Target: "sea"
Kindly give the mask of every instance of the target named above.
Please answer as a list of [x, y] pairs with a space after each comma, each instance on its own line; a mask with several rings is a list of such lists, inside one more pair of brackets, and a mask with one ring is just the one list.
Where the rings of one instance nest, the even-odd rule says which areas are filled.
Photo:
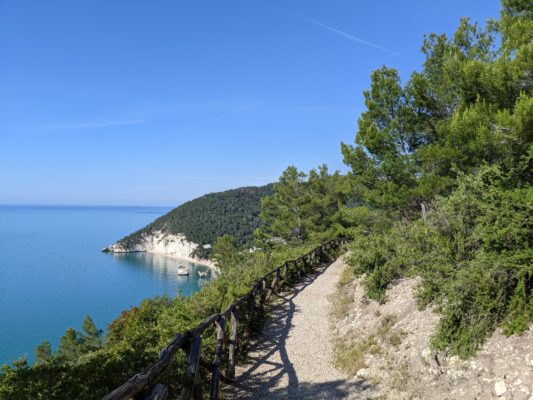
[[[34, 350], [44, 340], [50, 341], [54, 350], [67, 328], [72, 327], [79, 330], [86, 315], [90, 315], [97, 327], [104, 329], [124, 310], [140, 304], [142, 300], [157, 296], [175, 296], [180, 293], [186, 297], [198, 291], [211, 277], [211, 270], [206, 266], [155, 254], [143, 253], [115, 254], [104, 253], [100, 250], [171, 210], [163, 207], [92, 207], [70, 206], [0, 206], [0, 365], [9, 364], [21, 357], [27, 357], [31, 363], [34, 359]], [[178, 264], [189, 266], [191, 272], [189, 276], [177, 276]], [[208, 279], [199, 278], [198, 271], [208, 271]]]

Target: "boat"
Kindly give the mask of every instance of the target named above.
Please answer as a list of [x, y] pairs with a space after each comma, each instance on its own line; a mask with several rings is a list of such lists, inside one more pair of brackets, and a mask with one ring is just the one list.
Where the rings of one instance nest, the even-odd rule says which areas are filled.
[[189, 269], [186, 267], [182, 265], [180, 265], [179, 267], [178, 265], [177, 273], [178, 275], [185, 276], [189, 275]]
[[200, 278], [207, 278], [208, 276], [208, 272], [206, 271], [198, 271], [198, 274]]

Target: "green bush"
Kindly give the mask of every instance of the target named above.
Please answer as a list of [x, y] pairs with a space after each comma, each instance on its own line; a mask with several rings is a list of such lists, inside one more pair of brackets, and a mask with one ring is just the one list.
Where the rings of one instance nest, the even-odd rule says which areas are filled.
[[533, 189], [529, 187], [508, 189], [509, 180], [495, 167], [484, 167], [475, 175], [460, 175], [456, 189], [450, 196], [437, 198], [423, 220], [397, 222], [392, 227], [379, 232], [372, 232], [355, 240], [351, 246], [349, 262], [357, 273], [366, 274], [364, 283], [369, 297], [383, 301], [387, 287], [398, 278], [417, 275], [423, 278], [415, 293], [420, 306], [434, 305], [441, 318], [434, 335], [432, 343], [435, 348], [450, 351], [464, 357], [472, 355], [497, 326], [502, 326], [506, 334], [522, 333], [533, 319], [533, 299], [531, 295], [533, 284], [533, 252], [531, 248], [531, 241], [533, 206]]

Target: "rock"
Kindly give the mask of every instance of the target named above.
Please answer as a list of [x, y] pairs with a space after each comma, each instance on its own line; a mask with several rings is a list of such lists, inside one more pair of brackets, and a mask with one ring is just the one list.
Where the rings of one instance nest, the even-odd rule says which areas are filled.
[[451, 366], [455, 366], [459, 361], [459, 357], [455, 356], [453, 356], [449, 358], [448, 363]]
[[367, 379], [369, 376], [370, 370], [366, 368], [361, 368], [363, 369], [358, 370], [356, 374], [357, 377], [361, 379]]
[[136, 242], [126, 245], [122, 240], [101, 250], [104, 252], [121, 253], [134, 252], [151, 252], [171, 256], [175, 256], [183, 258], [190, 258], [192, 253], [199, 245], [193, 242], [188, 241], [184, 234], [175, 234], [165, 233], [161, 231], [155, 231], [150, 233], [146, 233], [137, 238]]
[[497, 396], [500, 397], [504, 394], [506, 393], [507, 389], [504, 381], [497, 381], [494, 386], [494, 390]]
[[432, 352], [431, 351], [429, 348], [426, 348], [421, 352], [421, 356], [424, 361], [428, 363], [430, 362]]

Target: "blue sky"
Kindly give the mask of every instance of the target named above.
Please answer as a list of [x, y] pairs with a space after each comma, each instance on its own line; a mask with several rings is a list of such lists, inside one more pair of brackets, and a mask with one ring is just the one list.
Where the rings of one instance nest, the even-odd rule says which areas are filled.
[[339, 142], [353, 143], [358, 115], [364, 110], [362, 91], [368, 87], [370, 72], [384, 64], [397, 68], [404, 79], [424, 61], [419, 51], [424, 33], [452, 33], [463, 15], [482, 22], [499, 14], [498, 0], [395, 1], [340, 0], [202, 1], [95, 0], [85, 1], [0, 0], [0, 204], [175, 205], [205, 193], [274, 181], [289, 164], [307, 170], [325, 162], [332, 169], [344, 169]]

